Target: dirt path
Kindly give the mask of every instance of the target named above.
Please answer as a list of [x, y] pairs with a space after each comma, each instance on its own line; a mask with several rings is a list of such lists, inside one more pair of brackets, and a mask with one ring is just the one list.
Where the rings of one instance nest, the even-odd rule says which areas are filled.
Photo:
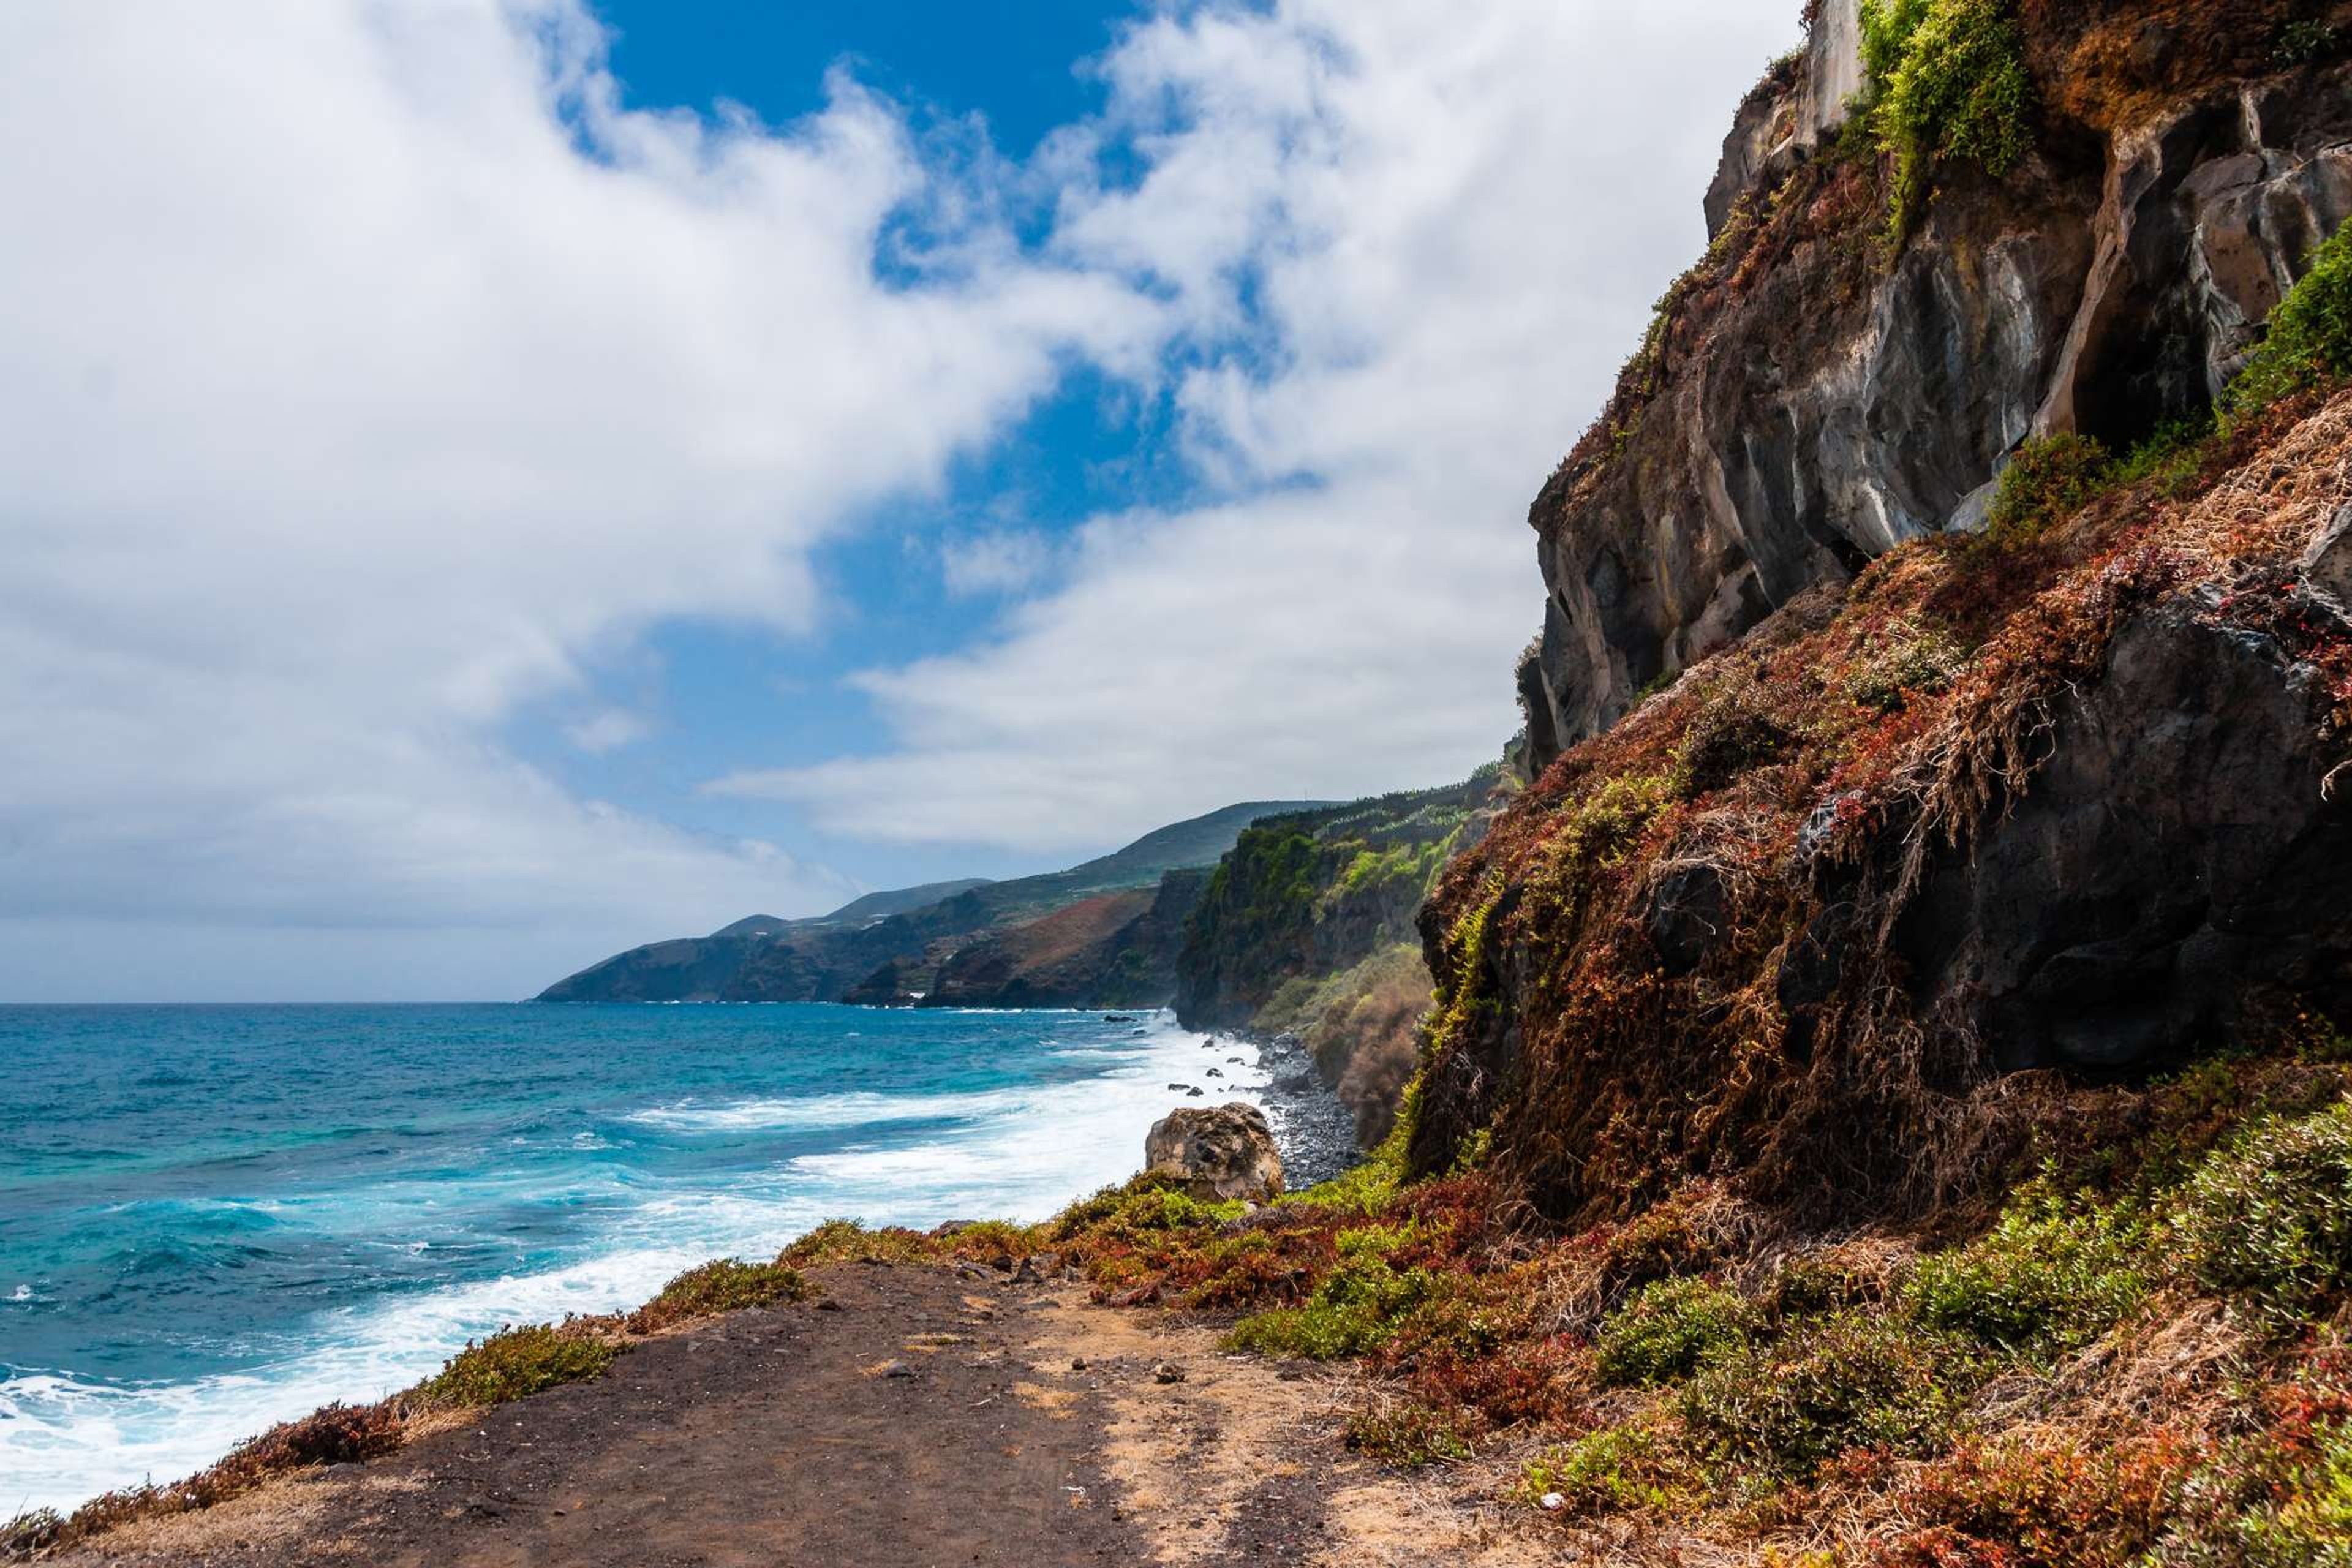
[[[289, 1479], [206, 1513], [130, 1527], [56, 1561], [71, 1563], [536, 1568], [540, 1565], [759, 1564], [761, 1568], [1036, 1568], [1158, 1563], [1174, 1568], [1239, 1568], [1244, 1564], [1507, 1566], [1544, 1560], [1527, 1537], [1434, 1484], [1396, 1478], [1344, 1453], [1330, 1413], [1339, 1386], [1316, 1373], [1218, 1353], [1213, 1331], [1164, 1319], [1087, 1307], [1075, 1287], [1016, 1285], [993, 1273], [847, 1266], [821, 1272], [826, 1303], [739, 1313], [638, 1346], [602, 1379], [497, 1408], [375, 1462]], [[1155, 1377], [1161, 1362], [1182, 1370], [1181, 1383]]]

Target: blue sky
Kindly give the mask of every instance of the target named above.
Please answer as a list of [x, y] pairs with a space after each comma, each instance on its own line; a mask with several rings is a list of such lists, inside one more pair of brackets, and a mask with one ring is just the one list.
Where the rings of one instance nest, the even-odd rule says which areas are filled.
[[1349, 795], [1456, 778], [1496, 752], [1516, 722], [1509, 668], [1541, 610], [1525, 505], [1594, 411], [1659, 290], [1704, 245], [1698, 202], [1737, 100], [1797, 26], [1745, 0], [1504, 0], [1466, 9], [1394, 0], [650, 5], [649, 0], [253, 0], [225, 10], [26, 0], [0, 11], [0, 468], [1, 599], [0, 999], [513, 996], [614, 948], [761, 911], [811, 913], [874, 886], [1059, 866], [1235, 799]]
[[[1042, 535], [1060, 539], [1097, 512], [1140, 504], [1178, 505], [1198, 484], [1171, 445], [1166, 402], [1074, 366], [1028, 416], [986, 449], [952, 463], [941, 494], [877, 505], [857, 531], [815, 555], [830, 613], [814, 635], [796, 637], [686, 623], [663, 627], [583, 691], [523, 718], [513, 732], [517, 749], [582, 791], [715, 835], [785, 837], [866, 887], [901, 885], [957, 876], [1016, 876], [1065, 864], [1067, 853], [1011, 850], [982, 842], [898, 846], [824, 834], [785, 803], [709, 796], [699, 786], [735, 766], [795, 767], [887, 743], [871, 700], [844, 682], [860, 668], [953, 651], [986, 635], [1007, 596], [992, 590], [959, 593], [918, 563], [951, 540], [1009, 517]], [[842, 68], [898, 102], [924, 133], [959, 132], [975, 118], [996, 153], [1023, 159], [1049, 133], [1100, 110], [1105, 91], [1087, 65], [1137, 14], [1133, 5], [1026, 0], [954, 5], [921, 3], [678, 5], [606, 1], [594, 8], [611, 29], [610, 65], [627, 102], [645, 109], [743, 107], [778, 125], [821, 110], [827, 71]], [[564, 717], [603, 699], [658, 716], [646, 742], [592, 753], [566, 741]]]
[[835, 63], [845, 63], [879, 90], [942, 117], [983, 116], [997, 149], [1011, 156], [1024, 156], [1045, 134], [1097, 107], [1101, 94], [1078, 67], [1108, 47], [1134, 7], [1069, 0], [971, 0], [953, 5], [929, 0], [867, 0], [855, 4], [811, 0], [782, 5], [721, 0], [683, 5], [655, 0], [604, 0], [594, 8], [613, 30], [612, 66], [629, 100], [645, 107], [706, 106], [730, 100], [780, 123], [822, 108], [822, 76]]

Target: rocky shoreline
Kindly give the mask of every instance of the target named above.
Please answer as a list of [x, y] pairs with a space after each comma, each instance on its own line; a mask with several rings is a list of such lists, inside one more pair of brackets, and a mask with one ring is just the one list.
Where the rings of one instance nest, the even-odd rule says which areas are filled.
[[[1202, 1053], [1220, 1053], [1219, 1063], [1229, 1062], [1240, 1052], [1252, 1052], [1267, 1080], [1260, 1094], [1284, 1167], [1286, 1189], [1294, 1191], [1334, 1178], [1361, 1162], [1365, 1153], [1356, 1138], [1354, 1118], [1333, 1087], [1325, 1083], [1301, 1037], [1290, 1032], [1263, 1038], [1245, 1033], [1202, 1035], [1198, 1041]], [[1204, 1100], [1217, 1100], [1213, 1084], [1200, 1086]]]
[[1265, 1094], [1268, 1114], [1285, 1164], [1287, 1186], [1294, 1191], [1332, 1179], [1360, 1163], [1366, 1155], [1357, 1140], [1354, 1117], [1333, 1087], [1326, 1084], [1299, 1036], [1286, 1033], [1262, 1042], [1251, 1042], [1269, 1079]]

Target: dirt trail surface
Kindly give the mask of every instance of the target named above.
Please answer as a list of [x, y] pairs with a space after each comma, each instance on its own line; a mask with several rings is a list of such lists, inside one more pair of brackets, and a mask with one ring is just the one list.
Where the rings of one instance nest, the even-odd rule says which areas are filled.
[[698, 1564], [804, 1568], [1056, 1568], [1063, 1565], [1475, 1564], [1493, 1568], [1546, 1560], [1487, 1513], [1346, 1455], [1330, 1411], [1341, 1384], [1297, 1369], [1218, 1353], [1212, 1329], [1087, 1306], [1075, 1286], [1016, 1283], [987, 1270], [850, 1266], [819, 1271], [824, 1302], [740, 1312], [640, 1344], [602, 1378], [484, 1412], [380, 1460], [290, 1477], [207, 1512], [129, 1526], [50, 1562], [146, 1565], [387, 1564], [426, 1568]]

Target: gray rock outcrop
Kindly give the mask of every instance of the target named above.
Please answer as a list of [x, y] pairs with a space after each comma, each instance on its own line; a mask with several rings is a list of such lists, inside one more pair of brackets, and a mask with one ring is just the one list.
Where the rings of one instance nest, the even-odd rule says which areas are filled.
[[2215, 619], [2210, 601], [2188, 599], [2144, 615], [2118, 634], [2100, 679], [2070, 698], [2056, 716], [2047, 764], [1969, 855], [1951, 854], [1929, 877], [1895, 934], [1930, 1013], [1966, 1020], [1997, 1067], [2145, 1071], [2248, 1031], [2250, 1007], [2291, 1005], [2294, 998], [2340, 1010], [2352, 977], [2352, 913], [2339, 889], [2352, 854], [2352, 811], [2323, 786], [2329, 766], [2311, 668], [2270, 637]]
[[1719, 649], [1809, 587], [1838, 580], [1904, 541], [1979, 524], [2008, 456], [2032, 436], [2079, 431], [2120, 448], [2210, 402], [2258, 340], [2259, 324], [2352, 206], [2352, 65], [2309, 68], [2187, 96], [2104, 138], [2063, 123], [2044, 126], [2035, 151], [2003, 180], [1957, 168], [1890, 268], [1843, 202], [1866, 202], [1866, 183], [1819, 150], [1860, 74], [1843, 4], [1823, 5], [1808, 52], [1741, 108], [1706, 206], [1717, 229], [1744, 196], [1760, 211], [1791, 181], [1801, 201], [1832, 215], [1794, 233], [1789, 253], [1747, 277], [1702, 279], [1705, 309], [1682, 300], [1663, 315], [1645, 363], [1624, 382], [1609, 416], [1542, 489], [1530, 511], [1547, 595], [1543, 626], [1517, 672], [1534, 768], [1617, 720], [1643, 689]]

